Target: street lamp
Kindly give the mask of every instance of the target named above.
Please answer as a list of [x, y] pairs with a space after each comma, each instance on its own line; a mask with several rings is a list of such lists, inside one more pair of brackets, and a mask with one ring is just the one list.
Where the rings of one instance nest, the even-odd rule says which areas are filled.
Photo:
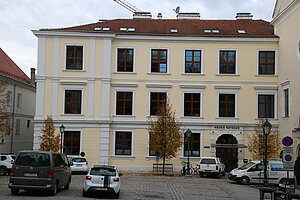
[[265, 137], [264, 142], [264, 182], [263, 180], [264, 186], [268, 186], [269, 182], [267, 178], [267, 164], [268, 160], [267, 162], [268, 151], [267, 138], [270, 133], [272, 126], [267, 119], [266, 119], [264, 123], [262, 125], [263, 129], [263, 133]]
[[189, 160], [190, 154], [190, 140], [192, 133], [192, 132], [189, 128], [185, 133], [188, 140], [188, 161], [187, 166], [188, 164], [187, 169], [187, 175], [190, 175], [190, 164]]
[[64, 140], [62, 140], [65, 129], [64, 125], [63, 124], [58, 128], [60, 129], [61, 137], [60, 150], [61, 153], [62, 151], [62, 141]]

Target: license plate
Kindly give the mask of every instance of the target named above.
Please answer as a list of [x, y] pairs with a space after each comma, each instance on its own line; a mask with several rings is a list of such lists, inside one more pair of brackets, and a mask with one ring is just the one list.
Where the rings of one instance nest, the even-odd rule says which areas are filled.
[[76, 164], [76, 167], [82, 167], [82, 165], [80, 164]]
[[24, 176], [28, 176], [35, 177], [37, 176], [37, 173], [24, 173]]
[[95, 188], [95, 190], [102, 191], [107, 191], [107, 188]]

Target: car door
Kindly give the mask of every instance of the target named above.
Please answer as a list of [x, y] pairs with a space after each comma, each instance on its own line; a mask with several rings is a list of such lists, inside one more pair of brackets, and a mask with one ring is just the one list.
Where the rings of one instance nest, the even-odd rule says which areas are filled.
[[263, 174], [264, 165], [261, 163], [259, 163], [251, 167], [248, 171], [249, 178], [250, 178], [252, 183], [261, 183], [263, 179], [264, 175]]
[[62, 186], [66, 184], [65, 167], [64, 160], [62, 158], [61, 154], [53, 154], [54, 168], [54, 173], [57, 178], [59, 181], [59, 186]]

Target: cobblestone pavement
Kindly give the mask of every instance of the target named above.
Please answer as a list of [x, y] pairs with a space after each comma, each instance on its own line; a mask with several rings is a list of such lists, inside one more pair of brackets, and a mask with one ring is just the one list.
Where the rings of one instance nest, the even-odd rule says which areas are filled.
[[[253, 200], [259, 199], [259, 192], [257, 186], [253, 185], [241, 185], [230, 182], [227, 178], [223, 177], [221, 179], [209, 178], [201, 178], [197, 176], [187, 177], [182, 176], [170, 177], [153, 175], [131, 174], [125, 174], [122, 178], [122, 181], [120, 199], [158, 199], [191, 200], [195, 199], [208, 200]], [[74, 175], [72, 178], [72, 182], [69, 190], [60, 190], [54, 198], [43, 193], [36, 193], [21, 191], [19, 196], [12, 196], [7, 186], [9, 177], [7, 176], [0, 176], [0, 200], [13, 199], [35, 200], [40, 199], [83, 199], [82, 195], [82, 188], [85, 175]], [[84, 199], [111, 199], [110, 196], [96, 196]]]

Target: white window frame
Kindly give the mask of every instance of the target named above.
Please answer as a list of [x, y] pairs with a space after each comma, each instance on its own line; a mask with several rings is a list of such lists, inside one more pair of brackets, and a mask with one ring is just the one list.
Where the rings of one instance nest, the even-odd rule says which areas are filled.
[[[82, 118], [84, 115], [84, 97], [85, 87], [86, 83], [79, 82], [67, 83], [61, 82], [62, 86], [62, 112], [61, 116], [63, 117], [74, 118]], [[66, 90], [81, 90], [81, 113], [79, 114], [65, 114], [65, 94]]]
[[[257, 50], [256, 55], [256, 75], [259, 76], [276, 76], [278, 75], [277, 71], [278, 73], [278, 50], [276, 49], [271, 48], [268, 48], [264, 49], [257, 49], [256, 52]], [[274, 51], [275, 53], [275, 70], [274, 68], [275, 72], [274, 75], [271, 75], [259, 74], [259, 52], [261, 51]]]
[[21, 129], [21, 119], [16, 119], [16, 128], [15, 135], [20, 135]]
[[[112, 158], [134, 158], [134, 140], [135, 136], [134, 129], [117, 129], [113, 130], [113, 145]], [[131, 132], [131, 155], [117, 155], [115, 154], [116, 140], [116, 132]]]
[[258, 111], [258, 95], [274, 95], [274, 118], [269, 118], [272, 119], [278, 119], [277, 107], [278, 103], [277, 99], [278, 95], [278, 90], [273, 87], [267, 88], [269, 87], [255, 87], [256, 91], [256, 119], [262, 119], [257, 115], [259, 114]]
[[[170, 48], [166, 47], [151, 47], [149, 50], [149, 73], [147, 74], [151, 74], [166, 75], [170, 75]], [[166, 73], [158, 72], [151, 72], [151, 60], [152, 62], [151, 56], [152, 50], [156, 50], [154, 49], [163, 50], [167, 50], [167, 71]]]
[[[115, 52], [116, 50], [115, 61], [115, 70], [114, 68], [115, 73], [120, 74], [131, 74], [136, 73], [136, 48], [131, 46], [117, 46]], [[118, 59], [118, 49], [133, 49], [133, 72], [121, 72], [117, 71]]]
[[[217, 63], [217, 73], [218, 71], [217, 75], [220, 76], [234, 76], [239, 75], [239, 68], [238, 64], [239, 56], [238, 48], [219, 48], [218, 51], [217, 56], [218, 54]], [[221, 75], [220, 70], [220, 51], [235, 51], [236, 53], [235, 68], [236, 66], [235, 73], [236, 74], [224, 74], [222, 73]]]
[[[215, 89], [217, 89], [216, 95], [217, 107], [217, 111], [216, 116], [218, 116], [217, 119], [238, 119], [238, 89], [241, 87], [239, 86], [215, 86]], [[235, 96], [235, 116], [233, 117], [220, 117], [219, 114], [219, 105], [220, 107], [219, 100], [219, 95], [222, 94], [234, 94]]]
[[[6, 105], [9, 107], [13, 106], [12, 105], [12, 91], [11, 90], [7, 90], [7, 95], [6, 93], [7, 97], [6, 95], [7, 99], [7, 101]], [[9, 94], [11, 95], [8, 95]]]
[[[204, 49], [202, 48], [185, 48], [183, 51], [183, 74], [188, 75], [204, 75], [204, 60], [203, 62], [204, 58], [203, 60], [204, 53]], [[201, 51], [201, 55], [200, 53], [201, 58], [200, 65], [201, 65], [200, 67], [201, 73], [186, 73], [185, 70], [185, 60], [186, 62], [185, 54], [186, 56], [185, 52], [190, 50], [199, 51]]]
[[[72, 128], [68, 128], [68, 126], [66, 126], [65, 132], [71, 131], [75, 131], [80, 132], [80, 139], [79, 152], [81, 152], [84, 150], [82, 149], [83, 143], [83, 131], [82, 129]], [[64, 151], [64, 147], [65, 133], [63, 135], [63, 139], [62, 142], [63, 140], [62, 148], [63, 153]], [[72, 155], [71, 153], [70, 155]], [[77, 154], [76, 156], [78, 156]]]
[[[203, 89], [188, 89], [186, 88], [182, 90], [182, 103], [183, 101], [182, 106], [182, 118], [196, 119], [203, 118]], [[190, 93], [195, 93], [200, 94], [200, 116], [196, 117], [192, 116], [185, 116], [184, 113], [184, 102], [185, 104], [184, 100], [185, 94], [189, 94]]]
[[[113, 117], [117, 117], [121, 119], [123, 118], [125, 119], [129, 117], [134, 117], [135, 115], [135, 108], [134, 110], [135, 104], [135, 88], [119, 87], [114, 89], [114, 114], [115, 116]], [[117, 92], [132, 92], [132, 115], [118, 115], [116, 114], [117, 106], [116, 104], [117, 100]]]
[[21, 93], [17, 93], [17, 108], [22, 108], [22, 94]]
[[[195, 160], [199, 160], [202, 156], [203, 158], [203, 149], [204, 151], [203, 146], [203, 131], [196, 129], [192, 129], [192, 131], [191, 129], [192, 133], [199, 133], [200, 135], [200, 157], [194, 157], [190, 156], [191, 161], [192, 160], [194, 159]], [[185, 156], [184, 155], [184, 143], [182, 143], [182, 147], [181, 156], [182, 159], [186, 159], [189, 157]], [[184, 129], [182, 133], [182, 137], [184, 138], [184, 135], [187, 129]]]
[[151, 94], [152, 92], [157, 93], [166, 93], [167, 97], [166, 95], [166, 100], [168, 100], [169, 94], [169, 89], [167, 88], [149, 88], [148, 95], [148, 116], [152, 117], [156, 117], [155, 116], [151, 116], [150, 113], [151, 107], [150, 109], [151, 103]]
[[[290, 86], [288, 83], [287, 85], [283, 85], [282, 88], [282, 118], [288, 118], [290, 117], [291, 107], [291, 97]], [[289, 99], [288, 100], [288, 107], [289, 115], [287, 116], [285, 116], [285, 95], [284, 91], [287, 90], [288, 90]]]
[[[86, 44], [82, 43], [65, 43], [64, 46], [64, 62], [63, 60], [64, 64], [63, 63], [64, 68], [63, 71], [68, 72], [79, 72], [77, 71], [81, 72], [87, 70], [85, 69], [85, 65], [86, 49]], [[83, 54], [82, 65], [82, 69], [80, 70], [66, 69], [66, 65], [67, 51], [67, 46], [82, 46], [83, 48]]]

